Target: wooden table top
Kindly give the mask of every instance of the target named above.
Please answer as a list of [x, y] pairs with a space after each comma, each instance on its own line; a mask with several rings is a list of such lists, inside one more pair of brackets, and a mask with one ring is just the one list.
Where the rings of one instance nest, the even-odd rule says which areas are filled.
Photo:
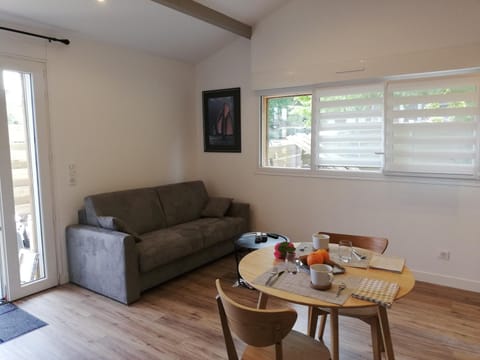
[[[239, 272], [245, 281], [258, 290], [266, 294], [294, 303], [322, 307], [328, 307], [332, 308], [336, 307], [349, 308], [376, 306], [376, 304], [371, 302], [358, 299], [351, 297], [342, 305], [334, 304], [309, 297], [298, 295], [294, 293], [262, 285], [254, 284], [255, 279], [275, 265], [283, 262], [283, 260], [276, 260], [273, 255], [274, 247], [267, 247], [250, 253], [243, 257], [239, 265]], [[398, 273], [370, 268], [366, 269], [345, 266], [346, 271], [346, 275], [376, 279], [399, 283], [400, 289], [395, 300], [399, 299], [411, 292], [415, 284], [415, 278], [406, 265], [402, 273]]]

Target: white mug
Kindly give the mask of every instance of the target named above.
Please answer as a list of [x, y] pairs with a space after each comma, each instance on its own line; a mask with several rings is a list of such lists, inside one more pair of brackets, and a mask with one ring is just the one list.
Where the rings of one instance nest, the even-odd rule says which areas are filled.
[[310, 274], [312, 285], [319, 287], [329, 287], [332, 282], [334, 277], [333, 274], [333, 270], [332, 266], [324, 264], [314, 264], [310, 266]]
[[312, 236], [313, 247], [315, 250], [322, 249], [328, 249], [329, 242], [330, 238], [329, 235], [320, 233], [314, 233]]

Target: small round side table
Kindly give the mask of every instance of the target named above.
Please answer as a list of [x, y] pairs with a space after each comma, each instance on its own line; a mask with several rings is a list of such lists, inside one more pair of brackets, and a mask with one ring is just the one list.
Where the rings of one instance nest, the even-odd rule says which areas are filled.
[[234, 243], [234, 249], [237, 268], [237, 281], [233, 286], [240, 286], [252, 289], [241, 277], [238, 269], [240, 258], [240, 253], [243, 249], [247, 252], [275, 245], [275, 244], [283, 242], [290, 242], [289, 238], [285, 235], [273, 233], [249, 232], [241, 235]]

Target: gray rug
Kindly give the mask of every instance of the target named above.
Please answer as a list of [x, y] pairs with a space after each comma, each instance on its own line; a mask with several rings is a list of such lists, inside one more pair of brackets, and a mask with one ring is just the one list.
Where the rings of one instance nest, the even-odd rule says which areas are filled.
[[44, 326], [48, 324], [31, 315], [25, 311], [16, 307], [14, 304], [8, 303], [0, 306], [0, 343], [2, 343], [12, 339]]

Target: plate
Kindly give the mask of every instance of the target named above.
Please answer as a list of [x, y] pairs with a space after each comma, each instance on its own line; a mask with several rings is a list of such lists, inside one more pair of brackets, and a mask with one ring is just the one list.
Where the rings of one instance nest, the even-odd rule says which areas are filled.
[[330, 283], [327, 285], [322, 286], [318, 285], [314, 285], [311, 281], [310, 283], [310, 287], [317, 290], [329, 290], [331, 288], [332, 284]]
[[[342, 274], [345, 273], [345, 268], [339, 264], [331, 260], [325, 263], [333, 267], [333, 273], [334, 275], [338, 274]], [[302, 264], [302, 267], [308, 270], [309, 270], [309, 266], [307, 263], [307, 259], [308, 255], [303, 255], [298, 258]]]

